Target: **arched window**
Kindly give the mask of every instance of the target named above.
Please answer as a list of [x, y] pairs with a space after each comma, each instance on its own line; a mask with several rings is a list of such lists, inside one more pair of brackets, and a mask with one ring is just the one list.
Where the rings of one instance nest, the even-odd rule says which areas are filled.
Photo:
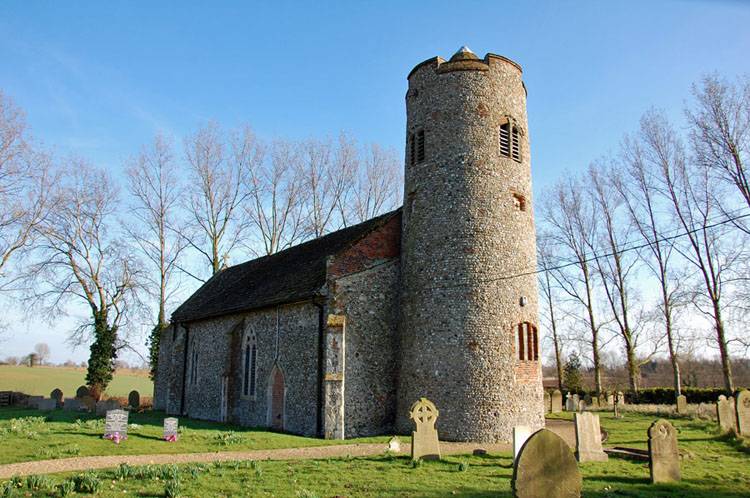
[[500, 125], [499, 132], [499, 146], [500, 154], [505, 157], [511, 158], [517, 162], [521, 162], [521, 155], [520, 132], [519, 128], [508, 119], [506, 118], [505, 122]]
[[520, 211], [526, 211], [526, 197], [521, 194], [517, 193], [513, 193], [513, 199], [514, 207]]
[[247, 396], [254, 397], [256, 392], [257, 349], [256, 336], [251, 332], [247, 332], [243, 345], [242, 356], [243, 354], [243, 392], [242, 390], [243, 396]]
[[518, 357], [520, 361], [538, 361], [539, 350], [538, 347], [538, 332], [536, 326], [528, 322], [523, 322], [518, 324], [517, 328], [518, 350]]

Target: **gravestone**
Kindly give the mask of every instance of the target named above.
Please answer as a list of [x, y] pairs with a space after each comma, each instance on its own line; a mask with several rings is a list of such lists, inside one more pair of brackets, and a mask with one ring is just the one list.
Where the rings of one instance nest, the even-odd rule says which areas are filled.
[[121, 439], [127, 439], [128, 414], [127, 410], [117, 409], [106, 411], [105, 428], [103, 437], [109, 439], [113, 438], [116, 434]]
[[600, 401], [598, 397], [593, 397], [591, 400], [590, 409], [599, 409], [600, 407]]
[[676, 410], [678, 414], [683, 414], [687, 413], [687, 405], [686, 396], [684, 395], [678, 395], [676, 398]]
[[545, 411], [546, 413], [550, 413], [551, 409], [551, 397], [549, 393], [550, 392], [544, 391], [544, 401]]
[[568, 446], [561, 437], [549, 430], [543, 429], [536, 432], [528, 438], [514, 462], [512, 482], [513, 497], [518, 498], [578, 498], [581, 494], [582, 480], [575, 457]]
[[620, 391], [617, 393], [618, 403], [623, 406], [626, 405], [626, 401], [625, 396], [623, 392]]
[[585, 400], [580, 400], [578, 403], [578, 412], [582, 412], [587, 409], [587, 404]]
[[420, 458], [425, 459], [440, 459], [440, 453], [438, 435], [435, 425], [439, 413], [434, 403], [425, 398], [421, 398], [411, 406], [409, 415], [411, 420], [415, 423], [416, 427], [412, 434], [411, 457], [415, 460]]
[[82, 404], [80, 400], [75, 398], [65, 398], [63, 405], [63, 409], [66, 411], [77, 411], [81, 409]]
[[134, 390], [129, 393], [128, 400], [128, 404], [130, 408], [134, 409], [138, 409], [140, 406], [140, 395], [138, 391]]
[[717, 417], [720, 428], [723, 432], [731, 432], [737, 430], [736, 423], [736, 416], [734, 407], [733, 398], [727, 399], [726, 395], [719, 395], [716, 405]]
[[57, 403], [57, 407], [61, 407], [62, 406], [63, 396], [63, 392], [58, 388], [57, 388], [52, 391], [51, 390], [50, 397], [51, 399], [55, 399]]
[[175, 441], [178, 435], [178, 418], [170, 417], [164, 419], [163, 424], [163, 436], [165, 440], [170, 441]]
[[611, 407], [614, 406], [615, 401], [615, 397], [614, 394], [608, 394], [607, 397], [607, 405]]
[[108, 411], [117, 409], [121, 408], [120, 404], [117, 400], [113, 399], [109, 399], [103, 400], [96, 402], [95, 409], [96, 415], [105, 415]]
[[568, 411], [572, 412], [576, 411], [576, 402], [572, 394], [569, 393], [566, 395], [566, 399], [565, 410]]
[[514, 460], [516, 459], [522, 448], [527, 439], [531, 436], [531, 428], [527, 426], [515, 426], [513, 429], [513, 452]]
[[648, 442], [650, 477], [652, 483], [662, 483], [680, 481], [681, 477], [680, 470], [680, 464], [676, 432], [673, 426], [667, 421], [663, 419], [659, 419], [652, 424], [648, 430]]
[[578, 394], [573, 394], [573, 398], [574, 408], [572, 411], [575, 411], [579, 409], [580, 407], [580, 402], [581, 400]]
[[42, 399], [37, 402], [37, 409], [44, 411], [53, 411], [58, 407], [57, 400], [50, 398], [45, 398], [47, 399]]
[[750, 435], [750, 391], [744, 390], [737, 393], [735, 397], [735, 406], [737, 426], [737, 433], [740, 435]]
[[87, 411], [91, 412], [95, 410], [96, 406], [96, 402], [93, 397], [89, 395], [86, 395], [81, 398], [80, 399], [81, 404]]
[[397, 453], [401, 451], [401, 443], [398, 437], [397, 436], [393, 436], [388, 442], [388, 444], [387, 451]]
[[81, 399], [85, 397], [91, 395], [87, 386], [82, 385], [77, 388], [75, 397]]
[[560, 391], [556, 389], [552, 392], [551, 399], [551, 412], [554, 413], [562, 412], [562, 395]]
[[579, 462], [594, 461], [607, 461], [609, 456], [603, 451], [601, 439], [601, 432], [599, 420], [599, 416], [590, 412], [574, 414], [574, 418], [576, 439], [576, 457]]

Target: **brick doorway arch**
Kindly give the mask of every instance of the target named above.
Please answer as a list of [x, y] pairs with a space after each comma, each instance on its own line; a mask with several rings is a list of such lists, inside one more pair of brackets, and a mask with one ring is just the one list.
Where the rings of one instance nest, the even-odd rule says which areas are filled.
[[285, 381], [283, 372], [276, 364], [270, 374], [269, 397], [269, 410], [268, 417], [270, 427], [275, 430], [284, 430], [285, 412]]

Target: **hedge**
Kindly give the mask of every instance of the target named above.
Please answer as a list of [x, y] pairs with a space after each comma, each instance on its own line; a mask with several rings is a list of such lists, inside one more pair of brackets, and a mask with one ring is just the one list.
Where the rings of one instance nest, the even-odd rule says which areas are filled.
[[[676, 396], [674, 388], [668, 388], [660, 387], [658, 388], [650, 388], [640, 389], [637, 394], [627, 391], [623, 391], [625, 396], [626, 403], [639, 404], [659, 404], [670, 405], [675, 403]], [[722, 388], [701, 388], [683, 387], [681, 391], [686, 397], [688, 403], [714, 403], [720, 395], [726, 395], [726, 391]], [[580, 390], [572, 394], [578, 394], [582, 399], [587, 395], [594, 397], [596, 391], [590, 391]], [[564, 398], [566, 393], [562, 393]]]

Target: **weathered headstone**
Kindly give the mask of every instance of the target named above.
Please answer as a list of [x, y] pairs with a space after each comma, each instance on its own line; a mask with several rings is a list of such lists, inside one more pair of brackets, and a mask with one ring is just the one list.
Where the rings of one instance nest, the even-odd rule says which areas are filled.
[[129, 393], [128, 400], [128, 404], [130, 408], [134, 409], [138, 409], [140, 406], [140, 395], [138, 391], [134, 390]]
[[556, 389], [552, 392], [551, 399], [551, 412], [554, 413], [562, 412], [562, 395], [560, 391]]
[[90, 394], [88, 387], [82, 385], [77, 388], [75, 397], [81, 399], [85, 397], [85, 396], [89, 396]]
[[109, 439], [117, 438], [120, 439], [127, 439], [128, 417], [128, 411], [120, 409], [106, 411], [105, 428], [103, 437]]
[[572, 411], [575, 411], [579, 409], [580, 407], [580, 402], [581, 400], [578, 394], [573, 394], [573, 398], [574, 408]]
[[722, 432], [729, 432], [737, 430], [736, 423], [736, 416], [734, 407], [733, 398], [727, 399], [726, 395], [719, 395], [716, 405], [717, 417], [720, 428]]
[[568, 411], [572, 412], [576, 411], [577, 405], [574, 397], [571, 393], [567, 393], [566, 398], [565, 410]]
[[50, 411], [54, 410], [58, 407], [57, 400], [50, 398], [46, 398], [38, 401], [37, 405], [37, 409], [44, 411]]
[[401, 443], [398, 437], [397, 436], [393, 436], [393, 437], [389, 439], [387, 449], [388, 452], [392, 452], [397, 453], [401, 451]]
[[544, 400], [545, 412], [548, 413], [551, 411], [551, 397], [549, 393], [550, 392], [544, 391]]
[[526, 441], [531, 435], [532, 432], [530, 427], [526, 426], [515, 426], [513, 429], [513, 455], [515, 460], [520, 452], [522, 447]]
[[80, 400], [75, 398], [65, 398], [63, 405], [63, 409], [66, 411], [77, 411], [81, 409], [82, 404]]
[[586, 401], [582, 399], [578, 403], [578, 412], [582, 412], [587, 409], [587, 405]]
[[163, 426], [163, 436], [165, 440], [170, 441], [176, 441], [178, 434], [178, 419], [173, 417], [169, 417], [164, 419]]
[[55, 389], [50, 392], [50, 399], [55, 399], [57, 403], [57, 407], [61, 407], [62, 406], [63, 396], [63, 391], [58, 388]]
[[617, 394], [617, 396], [619, 404], [623, 406], [626, 405], [626, 401], [625, 396], [623, 392], [619, 391]]
[[598, 397], [594, 397], [591, 399], [591, 403], [589, 407], [591, 409], [599, 409], [600, 407], [600, 401]]
[[514, 462], [512, 482], [513, 497], [518, 498], [575, 498], [580, 497], [581, 493], [582, 480], [575, 457], [568, 446], [561, 437], [549, 430], [543, 429], [536, 432], [528, 438]]
[[744, 390], [737, 393], [735, 397], [735, 406], [737, 425], [737, 433], [740, 435], [750, 435], [750, 390]]
[[651, 483], [661, 483], [678, 481], [681, 479], [680, 468], [680, 463], [676, 433], [674, 427], [667, 421], [663, 419], [659, 419], [652, 424], [648, 430], [648, 435], [649, 463]]
[[687, 405], [686, 396], [681, 394], [676, 397], [676, 410], [678, 414], [683, 414], [687, 413]]
[[412, 436], [411, 455], [412, 459], [440, 459], [440, 453], [438, 435], [435, 425], [439, 412], [434, 404], [426, 398], [421, 398], [411, 406], [409, 415], [416, 425], [415, 431], [412, 432]]
[[87, 411], [92, 412], [96, 409], [96, 402], [93, 397], [89, 395], [86, 395], [80, 398], [81, 405], [87, 410]]
[[614, 406], [615, 401], [615, 397], [614, 394], [608, 394], [606, 400], [607, 398], [607, 405], [611, 407]]
[[105, 415], [109, 410], [115, 410], [120, 408], [120, 404], [117, 400], [113, 399], [106, 399], [108, 400], [103, 400], [96, 402], [95, 409], [96, 415]]
[[594, 461], [607, 461], [609, 456], [603, 451], [601, 439], [601, 432], [599, 420], [599, 416], [590, 412], [574, 414], [576, 441], [576, 457], [579, 462]]

